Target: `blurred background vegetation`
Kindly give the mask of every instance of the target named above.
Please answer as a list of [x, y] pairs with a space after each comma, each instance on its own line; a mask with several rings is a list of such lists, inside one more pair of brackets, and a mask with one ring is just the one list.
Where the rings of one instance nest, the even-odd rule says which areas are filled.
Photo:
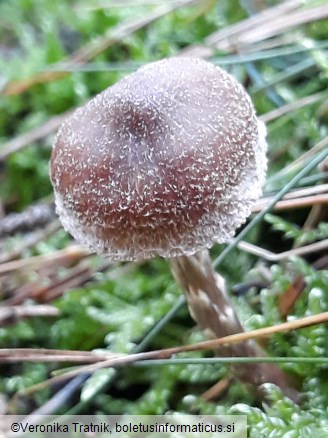
[[[145, 63], [176, 55], [201, 56], [226, 69], [242, 82], [251, 95], [258, 113], [268, 125], [269, 168], [263, 203], [283, 188], [312, 160], [322, 155], [321, 162], [302, 178], [286, 200], [248, 233], [245, 245], [236, 244], [220, 265], [219, 271], [225, 278], [238, 314], [248, 329], [256, 329], [328, 311], [327, 210], [327, 175], [328, 115], [328, 1], [220, 0], [172, 0], [164, 2], [152, 0], [0, 0], [0, 348], [0, 412], [27, 414], [40, 411], [50, 413], [161, 414], [174, 411], [205, 414], [244, 413], [248, 414], [249, 434], [253, 437], [320, 437], [328, 434], [328, 381], [327, 366], [328, 332], [325, 325], [315, 325], [293, 332], [273, 335], [263, 343], [270, 356], [286, 358], [279, 366], [292, 374], [302, 395], [300, 406], [295, 404], [272, 385], [266, 385], [267, 403], [263, 404], [254, 391], [234, 379], [225, 364], [192, 363], [192, 359], [211, 357], [211, 352], [185, 353], [188, 364], [134, 365], [98, 370], [91, 376], [82, 373], [78, 378], [46, 383], [54, 374], [73, 365], [71, 358], [64, 362], [33, 357], [19, 349], [52, 349], [126, 353], [155, 350], [205, 340], [206, 336], [194, 324], [164, 260], [158, 259], [139, 264], [114, 264], [100, 257], [88, 254], [72, 242], [55, 218], [48, 164], [55, 132], [70, 111]], [[211, 251], [214, 259], [225, 247], [217, 246]], [[299, 362], [288, 361], [288, 357], [300, 358]]]

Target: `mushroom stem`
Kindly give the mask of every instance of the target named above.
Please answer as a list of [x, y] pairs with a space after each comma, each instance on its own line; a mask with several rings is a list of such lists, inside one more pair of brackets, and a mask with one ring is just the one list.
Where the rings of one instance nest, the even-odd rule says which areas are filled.
[[[185, 294], [191, 316], [205, 332], [209, 332], [210, 336], [219, 338], [245, 331], [230, 301], [225, 289], [224, 279], [214, 271], [208, 251], [203, 250], [191, 256], [182, 256], [170, 259], [172, 273]], [[242, 381], [255, 387], [262, 397], [259, 385], [269, 382], [278, 385], [284, 393], [295, 401], [298, 399], [298, 392], [292, 387], [289, 377], [275, 364], [262, 363], [256, 364], [239, 364], [232, 367], [233, 374]], [[263, 357], [265, 354], [260, 346], [255, 341], [251, 340], [243, 343], [222, 346], [218, 348], [217, 354], [227, 357]]]

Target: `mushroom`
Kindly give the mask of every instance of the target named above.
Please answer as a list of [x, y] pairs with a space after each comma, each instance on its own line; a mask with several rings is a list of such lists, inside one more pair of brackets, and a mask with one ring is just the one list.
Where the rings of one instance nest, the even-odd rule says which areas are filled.
[[[182, 57], [167, 59], [146, 65], [98, 95], [77, 111], [62, 125], [57, 136], [51, 158], [50, 174], [55, 196], [57, 211], [64, 227], [84, 246], [113, 260], [140, 260], [160, 256], [170, 259], [173, 273], [185, 291], [191, 314], [203, 329], [209, 329], [214, 336], [222, 336], [242, 331], [242, 326], [224, 290], [222, 278], [213, 270], [207, 250], [217, 242], [226, 243], [245, 221], [260, 194], [266, 171], [266, 127], [257, 117], [250, 98], [242, 86], [224, 70], [200, 59]], [[241, 374], [256, 385], [269, 380], [286, 387], [283, 373], [272, 365], [261, 364], [255, 374], [243, 366]], [[222, 350], [223, 354], [251, 356], [263, 354], [252, 342]]]
[[59, 130], [51, 160], [51, 179], [54, 187], [57, 209], [63, 225], [83, 246], [116, 260], [141, 260], [156, 256], [171, 257], [194, 254], [199, 250], [212, 247], [215, 242], [223, 243], [230, 239], [251, 212], [251, 207], [260, 195], [266, 168], [265, 126], [256, 117], [252, 103], [242, 86], [229, 74], [212, 64], [196, 58], [172, 58], [149, 64], [109, 88], [74, 113]]

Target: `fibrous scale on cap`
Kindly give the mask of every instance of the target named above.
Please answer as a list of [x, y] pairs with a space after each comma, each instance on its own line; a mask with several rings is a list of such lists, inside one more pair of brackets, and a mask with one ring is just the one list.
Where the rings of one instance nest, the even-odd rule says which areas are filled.
[[50, 172], [55, 194], [57, 211], [65, 228], [83, 245], [116, 260], [138, 260], [155, 256], [172, 257], [192, 254], [217, 242], [226, 242], [249, 215], [253, 204], [260, 195], [266, 168], [265, 128], [257, 118], [252, 103], [242, 86], [225, 71], [207, 62], [194, 58], [172, 58], [147, 65], [98, 95], [77, 111], [63, 124], [58, 133], [52, 155]]

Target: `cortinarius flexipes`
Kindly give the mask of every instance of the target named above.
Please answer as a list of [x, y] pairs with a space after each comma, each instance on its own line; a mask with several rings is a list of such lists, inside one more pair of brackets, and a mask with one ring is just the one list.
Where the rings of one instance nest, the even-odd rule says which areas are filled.
[[156, 256], [171, 257], [193, 254], [199, 250], [211, 247], [216, 242], [226, 242], [246, 219], [260, 194], [266, 167], [265, 127], [257, 119], [250, 99], [240, 84], [224, 71], [207, 62], [198, 59], [172, 58], [147, 65], [106, 90], [74, 113], [60, 129], [51, 159], [51, 177], [54, 187], [58, 214], [66, 230], [85, 246], [114, 260], [140, 260]]
[[[51, 179], [53, 183], [58, 213], [65, 228], [83, 245], [114, 260], [141, 260], [159, 255], [171, 259], [173, 272], [185, 291], [192, 314], [202, 328], [209, 328], [216, 337], [239, 332], [242, 328], [211, 265], [206, 249], [215, 243], [228, 241], [251, 212], [251, 208], [260, 195], [266, 169], [266, 154], [265, 127], [257, 118], [251, 100], [241, 85], [225, 71], [203, 60], [192, 58], [172, 58], [149, 64], [110, 87], [74, 113], [60, 128], [51, 157]], [[256, 355], [258, 350], [250, 344], [229, 348], [229, 355]], [[253, 382], [279, 381], [263, 371], [253, 378]]]

